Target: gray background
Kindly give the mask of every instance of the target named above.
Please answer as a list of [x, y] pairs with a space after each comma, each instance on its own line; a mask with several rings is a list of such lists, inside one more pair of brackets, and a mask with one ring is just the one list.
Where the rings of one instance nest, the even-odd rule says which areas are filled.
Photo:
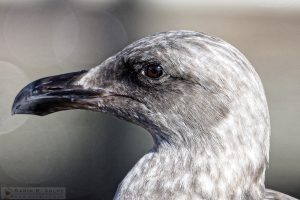
[[299, 123], [300, 115], [300, 65], [299, 61], [300, 43], [300, 8], [299, 1], [237, 1], [233, 0], [221, 1], [197, 1], [193, 0], [183, 1], [91, 1], [54, 1], [2, 1], [0, 3], [0, 154], [0, 186], [57, 186], [66, 187], [68, 199], [111, 199], [118, 184], [133, 165], [152, 145], [151, 139], [145, 130], [107, 115], [83, 111], [70, 111], [56, 113], [45, 117], [29, 116], [10, 116], [10, 108], [13, 100], [18, 91], [29, 82], [41, 77], [84, 69], [88, 69], [99, 64], [106, 58], [133, 41], [151, 33], [168, 30], [187, 29], [205, 32], [218, 36], [231, 43], [242, 51], [255, 67], [263, 82], [267, 95], [272, 125], [270, 165], [266, 175], [267, 186], [300, 198], [300, 127]]

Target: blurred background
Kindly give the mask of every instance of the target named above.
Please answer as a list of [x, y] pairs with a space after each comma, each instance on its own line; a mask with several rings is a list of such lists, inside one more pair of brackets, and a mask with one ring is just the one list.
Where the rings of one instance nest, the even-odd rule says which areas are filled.
[[145, 130], [105, 114], [82, 111], [59, 112], [45, 117], [29, 116], [11, 116], [10, 110], [14, 97], [25, 84], [42, 77], [94, 67], [111, 55], [117, 52], [133, 41], [146, 35], [161, 31], [186, 29], [204, 32], [220, 37], [232, 44], [242, 51], [254, 66], [262, 79], [267, 95], [271, 117], [272, 128], [270, 158], [270, 165], [266, 175], [266, 183], [268, 187], [300, 198], [300, 61], [300, 1], [296, 0], [246, 0], [242, 1], [236, 0], [202, 0], [171, 1], [147, 0], [142, 1], [128, 0], [75, 0], [71, 1], [55, 0], [28, 0], [24, 1], [0, 0], [0, 186], [53, 186], [66, 188], [67, 199], [112, 199], [118, 184], [139, 158], [151, 148], [152, 140]]

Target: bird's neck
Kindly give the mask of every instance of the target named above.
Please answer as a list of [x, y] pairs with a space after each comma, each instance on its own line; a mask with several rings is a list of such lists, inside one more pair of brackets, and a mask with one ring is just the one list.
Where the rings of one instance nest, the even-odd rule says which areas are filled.
[[264, 169], [255, 176], [243, 168], [243, 163], [240, 164], [239, 158], [230, 157], [225, 157], [225, 155], [217, 155], [204, 148], [197, 148], [197, 151], [189, 149], [169, 148], [166, 146], [155, 149], [144, 156], [139, 161], [128, 174], [120, 185], [117, 192], [115, 199], [139, 199], [139, 197], [145, 197], [145, 199], [235, 199], [256, 199], [263, 196], [264, 189]]

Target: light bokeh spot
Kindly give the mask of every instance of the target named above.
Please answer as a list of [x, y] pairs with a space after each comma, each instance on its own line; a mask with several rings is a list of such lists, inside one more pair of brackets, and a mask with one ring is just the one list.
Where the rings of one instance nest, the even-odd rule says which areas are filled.
[[0, 111], [1, 115], [0, 120], [0, 134], [10, 133], [17, 128], [24, 124], [28, 117], [24, 115], [19, 115], [11, 116], [11, 108], [15, 97], [20, 90], [28, 83], [28, 79], [23, 71], [17, 66], [13, 64], [8, 62], [0, 61], [0, 71], [2, 75], [0, 77]]
[[[1, 137], [0, 146], [0, 168], [7, 176], [19, 182], [27, 184], [30, 183], [41, 183], [52, 179], [60, 175], [61, 170], [65, 167], [69, 157], [70, 149], [68, 133], [67, 131], [58, 131], [66, 129], [62, 121], [58, 118], [54, 116], [41, 117], [33, 116], [28, 121], [22, 129], [18, 129], [12, 134]], [[46, 125], [50, 120], [53, 125]], [[35, 127], [33, 132], [30, 127]]]

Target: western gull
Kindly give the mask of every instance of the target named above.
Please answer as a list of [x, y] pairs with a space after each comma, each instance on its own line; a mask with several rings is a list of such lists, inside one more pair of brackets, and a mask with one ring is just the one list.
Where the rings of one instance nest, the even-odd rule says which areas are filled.
[[136, 124], [144, 128], [152, 135], [154, 142], [153, 148], [141, 158], [120, 184], [114, 198], [118, 200], [137, 199], [201, 199], [212, 200], [241, 199], [245, 200], [272, 199], [296, 199], [287, 195], [265, 188], [265, 171], [268, 164], [269, 156], [270, 119], [265, 94], [260, 78], [250, 63], [241, 52], [231, 45], [216, 37], [197, 32], [181, 30], [157, 33], [146, 37], [134, 42], [106, 60], [98, 66], [87, 71], [81, 71], [43, 78], [29, 84], [19, 92], [15, 99], [12, 109], [12, 114], [33, 114], [42, 116], [59, 111], [73, 109], [83, 109], [110, 113], [117, 117]]

